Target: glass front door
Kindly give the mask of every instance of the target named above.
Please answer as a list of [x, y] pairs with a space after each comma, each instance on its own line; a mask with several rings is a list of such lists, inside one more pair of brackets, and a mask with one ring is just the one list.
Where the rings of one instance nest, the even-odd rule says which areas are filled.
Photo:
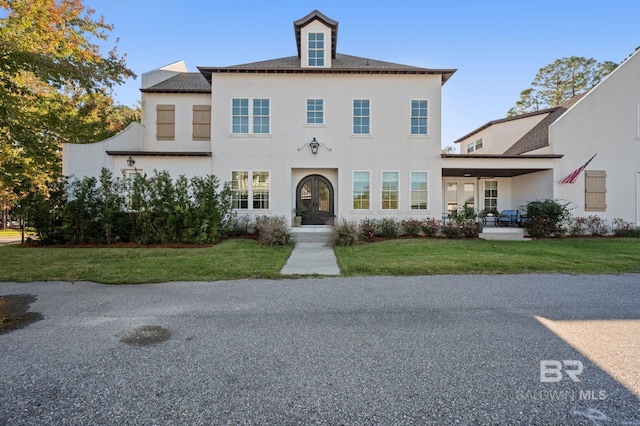
[[460, 209], [465, 205], [475, 210], [475, 182], [447, 182], [445, 197], [447, 212], [449, 214]]
[[311, 175], [302, 179], [297, 187], [296, 196], [296, 209], [302, 217], [302, 225], [324, 225], [333, 223], [334, 213], [334, 199], [333, 188], [329, 180], [322, 176], [318, 175]]

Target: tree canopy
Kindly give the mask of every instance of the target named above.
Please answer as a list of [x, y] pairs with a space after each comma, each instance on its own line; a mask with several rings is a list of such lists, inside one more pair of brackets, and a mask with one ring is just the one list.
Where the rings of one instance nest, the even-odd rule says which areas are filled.
[[573, 57], [558, 59], [552, 63], [541, 68], [532, 82], [532, 87], [526, 89], [521, 92], [520, 98], [507, 114], [509, 116], [517, 115], [557, 106], [573, 97], [587, 92], [619, 65], [610, 61], [598, 62], [595, 58]]
[[0, 195], [18, 197], [35, 190], [42, 189], [61, 173], [61, 143], [66, 142], [84, 143], [97, 141], [111, 136], [131, 121], [139, 121], [139, 112], [131, 108], [114, 105], [111, 89], [135, 74], [125, 65], [125, 55], [120, 55], [115, 47], [105, 54], [99, 46], [108, 42], [112, 25], [105, 23], [104, 18], [94, 19], [95, 11], [84, 6], [82, 0], [0, 0], [0, 7], [4, 15], [0, 20]]

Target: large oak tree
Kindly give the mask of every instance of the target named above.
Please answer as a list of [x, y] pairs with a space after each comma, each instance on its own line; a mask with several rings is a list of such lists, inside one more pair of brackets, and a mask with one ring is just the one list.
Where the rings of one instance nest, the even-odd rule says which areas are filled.
[[139, 112], [135, 109], [113, 105], [112, 88], [130, 77], [135, 77], [134, 73], [126, 67], [124, 55], [120, 55], [115, 47], [107, 53], [102, 52], [100, 46], [109, 42], [109, 33], [113, 28], [101, 18], [95, 18], [95, 11], [84, 6], [83, 0], [0, 0], [0, 118], [0, 195], [20, 198], [33, 191], [43, 191], [50, 182], [59, 176], [61, 169], [61, 143], [66, 142], [87, 143], [103, 139], [114, 134], [131, 121], [139, 121]]

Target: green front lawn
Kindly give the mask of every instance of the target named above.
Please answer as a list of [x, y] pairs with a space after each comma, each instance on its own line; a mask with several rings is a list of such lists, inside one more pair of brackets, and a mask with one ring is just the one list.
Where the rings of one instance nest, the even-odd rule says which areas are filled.
[[97, 248], [22, 247], [18, 245], [0, 246], [0, 282], [15, 281], [19, 282], [36, 281], [88, 281], [117, 284], [122, 283], [146, 283], [180, 281], [210, 281], [249, 278], [279, 278], [281, 269], [284, 265], [293, 247], [267, 247], [248, 239], [235, 239], [222, 242], [214, 246], [198, 248]]
[[362, 275], [418, 275], [441, 274], [508, 274], [531, 273], [585, 273], [589, 274], [610, 273], [640, 273], [640, 239], [614, 238], [568, 238], [564, 239], [535, 240], [527, 242], [513, 241], [459, 240], [434, 239], [394, 240], [349, 247], [335, 247], [343, 275], [349, 276]]
[[[640, 239], [614, 238], [567, 238], [525, 242], [433, 239], [401, 239], [350, 247], [335, 247], [342, 273], [346, 276], [371, 275], [489, 274], [549, 273], [594, 274], [640, 273]], [[102, 283], [144, 283], [182, 281], [207, 281], [262, 278], [282, 278], [280, 272], [293, 247], [265, 247], [250, 239], [231, 239], [211, 247], [193, 248], [131, 248], [25, 247], [18, 245], [0, 246], [0, 281], [90, 281]]]

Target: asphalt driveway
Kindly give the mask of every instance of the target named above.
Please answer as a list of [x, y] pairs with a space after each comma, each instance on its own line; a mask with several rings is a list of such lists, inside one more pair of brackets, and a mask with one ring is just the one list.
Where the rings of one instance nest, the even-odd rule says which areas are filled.
[[382, 277], [107, 286], [88, 283], [0, 283], [0, 296], [19, 295], [30, 301], [29, 312], [40, 314], [42, 318], [20, 329], [0, 334], [0, 381], [0, 425], [159, 424], [529, 424], [640, 425], [639, 381], [633, 371], [640, 371], [640, 352], [636, 342], [640, 335], [640, 276], [499, 275], [479, 276]]

